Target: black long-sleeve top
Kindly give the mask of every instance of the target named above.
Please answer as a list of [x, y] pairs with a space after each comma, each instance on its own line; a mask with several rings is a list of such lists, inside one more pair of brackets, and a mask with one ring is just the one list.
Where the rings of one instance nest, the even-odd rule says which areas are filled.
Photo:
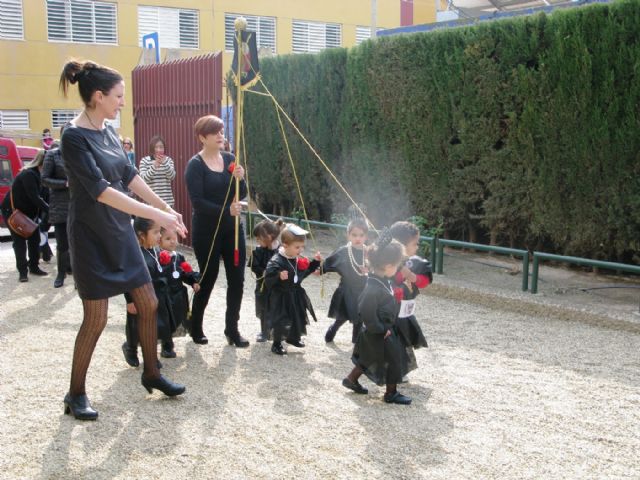
[[70, 195], [69, 194], [68, 181], [60, 148], [56, 148], [48, 151], [45, 155], [42, 173], [41, 172], [42, 184], [51, 190], [49, 202], [50, 206], [49, 215], [49, 221], [54, 224], [59, 223], [66, 223], [67, 219]]
[[46, 211], [49, 207], [47, 203], [41, 196], [41, 176], [38, 168], [25, 168], [16, 176], [12, 184], [11, 189], [7, 194], [3, 201], [2, 206], [3, 215], [7, 217], [11, 214], [11, 192], [13, 195], [13, 206], [32, 219], [38, 217], [41, 211]]
[[[229, 166], [235, 159], [231, 153], [221, 152], [224, 163], [223, 172], [215, 172], [210, 169], [199, 154], [192, 157], [188, 163], [185, 173], [187, 187], [193, 210], [193, 225], [194, 235], [197, 235], [197, 230], [209, 233], [215, 231], [218, 218], [222, 215], [220, 226], [221, 231], [235, 228], [235, 219], [230, 213], [229, 208], [235, 197], [235, 181], [233, 181], [227, 198], [225, 199], [232, 177]], [[243, 179], [240, 183], [239, 199], [247, 195], [246, 183]]]

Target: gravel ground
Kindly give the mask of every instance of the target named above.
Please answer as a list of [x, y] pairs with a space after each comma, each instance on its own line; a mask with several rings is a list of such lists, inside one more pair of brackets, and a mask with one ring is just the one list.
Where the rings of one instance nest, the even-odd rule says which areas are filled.
[[475, 478], [640, 478], [640, 331], [635, 314], [638, 299], [616, 300], [610, 310], [588, 296], [571, 305], [549, 290], [538, 296], [516, 292], [521, 277], [487, 272], [469, 262], [455, 270], [456, 259], [448, 257], [445, 272], [419, 299], [419, 317], [431, 347], [416, 352], [419, 367], [400, 390], [414, 398], [410, 407], [383, 404], [381, 388], [364, 381], [371, 391], [366, 397], [349, 393], [339, 383], [350, 369], [350, 331], [345, 325], [333, 344], [324, 344], [323, 335], [330, 322], [325, 315], [338, 277], [324, 278], [325, 298], [320, 297], [322, 281], [314, 276], [304, 282], [319, 315], [319, 323], [310, 325], [306, 349], [290, 348], [287, 358], [271, 355], [268, 344], [253, 343], [259, 324], [253, 316], [253, 279], [247, 280], [240, 329], [253, 342], [248, 350], [225, 346], [223, 334], [224, 277], [219, 279], [204, 321], [210, 345], [198, 346], [181, 337], [176, 340], [177, 359], [164, 361], [164, 374], [187, 385], [186, 395], [169, 400], [157, 392], [149, 396], [140, 384], [140, 370], [126, 366], [120, 348], [124, 338], [124, 300], [116, 297], [110, 303], [109, 322], [96, 349], [88, 377], [88, 395], [101, 416], [97, 422], [79, 422], [63, 414], [62, 398], [67, 390], [74, 338], [81, 320], [81, 304], [69, 280], [62, 289], [52, 289], [53, 278], [32, 278], [25, 284], [18, 283], [10, 243], [0, 244], [0, 358], [0, 430], [3, 446], [0, 466], [1, 478], [93, 479], [208, 478]]

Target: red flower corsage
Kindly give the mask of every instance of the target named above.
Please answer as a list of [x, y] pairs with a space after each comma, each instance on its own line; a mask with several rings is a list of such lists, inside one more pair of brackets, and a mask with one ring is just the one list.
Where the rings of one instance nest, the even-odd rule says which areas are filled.
[[189, 273], [193, 272], [193, 270], [191, 266], [188, 262], [185, 261], [180, 264], [180, 268], [184, 271], [183, 272], [188, 274]]
[[159, 254], [159, 260], [160, 264], [164, 266], [169, 264], [171, 261], [171, 253], [165, 250], [162, 250]]
[[395, 283], [399, 284], [403, 283], [405, 279], [404, 276], [401, 271], [398, 271], [395, 276]]
[[404, 293], [403, 289], [398, 287], [394, 287], [393, 290], [394, 296], [396, 301], [399, 303], [404, 299]]
[[236, 164], [234, 163], [236, 162], [231, 162], [228, 168], [228, 172], [232, 174], [234, 172]]
[[309, 268], [310, 263], [307, 257], [298, 257], [297, 260], [297, 269], [303, 271]]

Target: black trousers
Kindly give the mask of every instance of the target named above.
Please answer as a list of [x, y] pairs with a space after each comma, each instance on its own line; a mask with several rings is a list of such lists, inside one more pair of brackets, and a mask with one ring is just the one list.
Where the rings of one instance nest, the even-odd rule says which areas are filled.
[[246, 260], [246, 249], [244, 232], [241, 225], [239, 232], [239, 259], [238, 266], [234, 266], [234, 229], [225, 229], [218, 232], [208, 265], [205, 271], [213, 237], [213, 233], [209, 230], [201, 232], [194, 228], [193, 246], [200, 270], [201, 279], [199, 292], [194, 295], [192, 307], [191, 326], [191, 336], [196, 338], [204, 335], [202, 326], [205, 309], [218, 276], [221, 258], [224, 264], [227, 281], [225, 324], [224, 334], [234, 339], [239, 336], [238, 326], [239, 314], [243, 295], [244, 275]]
[[54, 228], [56, 240], [56, 251], [58, 256], [65, 253], [69, 251], [69, 247], [67, 231], [67, 222], [63, 223], [58, 223], [54, 224]]
[[[40, 230], [37, 228], [31, 236], [27, 240], [14, 232], [13, 230], [9, 229], [11, 235], [14, 253], [16, 260], [16, 266], [19, 273], [26, 273], [28, 269], [33, 270], [37, 269], [39, 264], [40, 250], [39, 244], [40, 242]], [[27, 257], [27, 251], [28, 253], [28, 260]]]

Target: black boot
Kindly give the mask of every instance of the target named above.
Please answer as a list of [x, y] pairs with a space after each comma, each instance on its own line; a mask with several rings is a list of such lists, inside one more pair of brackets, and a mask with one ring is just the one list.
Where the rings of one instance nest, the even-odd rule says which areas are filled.
[[337, 332], [337, 328], [335, 328], [335, 323], [330, 326], [325, 335], [325, 342], [328, 343], [333, 342], [334, 339]]
[[63, 253], [58, 253], [57, 260], [57, 275], [54, 281], [54, 288], [59, 288], [63, 286], [66, 275], [67, 268], [69, 256], [68, 251]]
[[139, 367], [139, 360], [137, 354], [137, 349], [139, 342], [137, 323], [137, 315], [134, 315], [127, 313], [125, 328], [126, 341], [122, 347], [123, 353], [126, 361], [131, 367]]
[[66, 393], [64, 400], [65, 407], [64, 414], [72, 414], [77, 420], [96, 420], [98, 416], [98, 412], [93, 409], [86, 395], [86, 394], [73, 396], [69, 393]]
[[183, 385], [171, 382], [161, 375], [158, 378], [152, 379], [146, 377], [142, 373], [141, 382], [145, 389], [150, 393], [155, 389], [162, 391], [165, 395], [170, 397], [180, 395], [185, 392], [186, 388]]

